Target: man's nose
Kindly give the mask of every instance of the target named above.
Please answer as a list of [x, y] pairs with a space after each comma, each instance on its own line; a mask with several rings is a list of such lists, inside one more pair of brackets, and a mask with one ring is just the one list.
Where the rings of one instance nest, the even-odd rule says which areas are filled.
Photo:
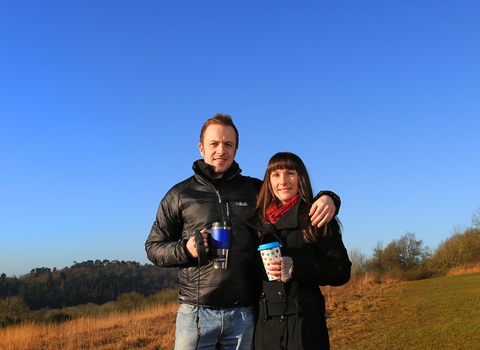
[[222, 154], [224, 153], [224, 145], [221, 143], [220, 143], [217, 148], [217, 153]]

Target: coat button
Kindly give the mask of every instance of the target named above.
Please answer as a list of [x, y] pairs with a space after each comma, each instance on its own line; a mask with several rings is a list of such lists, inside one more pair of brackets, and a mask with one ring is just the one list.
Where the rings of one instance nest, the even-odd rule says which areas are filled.
[[281, 315], [283, 316], [280, 316], [279, 321], [281, 322], [285, 322], [285, 316]]
[[263, 291], [260, 296], [263, 300], [264, 299], [266, 295]]
[[285, 298], [284, 297], [284, 293], [282, 292], [278, 292], [278, 297], [281, 299]]

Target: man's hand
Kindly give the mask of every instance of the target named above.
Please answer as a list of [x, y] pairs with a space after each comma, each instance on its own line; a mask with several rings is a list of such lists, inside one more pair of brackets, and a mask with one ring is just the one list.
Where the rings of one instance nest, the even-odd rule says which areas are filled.
[[[188, 254], [192, 257], [195, 258], [199, 257], [198, 256], [197, 251], [197, 247], [195, 242], [195, 238], [193, 235], [187, 242], [186, 246]], [[202, 234], [202, 235], [206, 252], [207, 252], [211, 249], [208, 246], [208, 237], [206, 233], [205, 234], [206, 229], [205, 228], [199, 232]]]
[[334, 216], [336, 208], [332, 199], [326, 195], [322, 195], [318, 200], [314, 202], [308, 215], [311, 216], [312, 226], [318, 226], [319, 228], [328, 223]]

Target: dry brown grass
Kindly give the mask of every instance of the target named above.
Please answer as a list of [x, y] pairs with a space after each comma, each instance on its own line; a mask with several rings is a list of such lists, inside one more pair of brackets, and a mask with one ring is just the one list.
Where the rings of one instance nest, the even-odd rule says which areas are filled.
[[446, 275], [448, 276], [453, 275], [457, 275], [469, 273], [480, 272], [480, 262], [476, 262], [478, 263], [469, 264], [456, 268], [449, 270], [447, 274]]
[[[102, 317], [83, 317], [57, 325], [50, 325], [29, 323], [8, 327], [0, 331], [0, 350], [57, 350], [61, 349], [75, 350], [80, 349], [97, 350], [151, 349], [155, 350], [172, 349], [174, 345], [175, 318], [178, 307], [176, 303], [128, 313], [115, 313]], [[380, 282], [376, 276], [367, 275], [360, 278], [354, 278], [344, 286], [338, 287], [321, 287], [325, 296], [331, 340], [338, 344], [337, 338], [346, 338], [335, 329], [346, 330], [342, 325], [348, 309], [349, 321], [356, 322], [351, 317], [351, 310], [365, 311], [373, 306], [376, 311], [381, 305], [378, 300], [372, 299], [371, 295], [365, 298], [365, 292], [377, 289], [383, 290], [390, 282]], [[355, 327], [350, 335], [355, 338]]]
[[8, 327], [0, 331], [0, 350], [57, 350], [61, 349], [70, 350], [106, 350], [149, 349], [160, 350], [173, 348], [175, 331], [175, 318], [178, 307], [176, 303], [166, 305], [155, 307], [142, 311], [136, 311], [128, 313], [115, 313], [105, 317], [97, 318], [80, 318], [57, 325], [35, 324], [31, 323]]
[[357, 341], [368, 338], [375, 330], [368, 328], [368, 319], [372, 317], [377, 317], [378, 313], [387, 310], [391, 305], [391, 301], [386, 300], [385, 293], [391, 286], [398, 285], [395, 280], [390, 278], [381, 280], [376, 276], [368, 275], [353, 278], [345, 285], [338, 287], [322, 287], [321, 290], [325, 297], [327, 320], [332, 350], [349, 348], [349, 345]]
[[[173, 348], [175, 335], [175, 320], [178, 304], [172, 303], [166, 305], [154, 307], [141, 311], [126, 313], [115, 313], [102, 317], [97, 316], [79, 318], [57, 325], [27, 323], [0, 329], [0, 349], [5, 350], [81, 350], [115, 350], [138, 349], [160, 350]], [[339, 287], [321, 287], [325, 298], [327, 317], [327, 323], [329, 330], [332, 350], [355, 348], [355, 344], [367, 341], [378, 335], [380, 328], [388, 324], [388, 316], [400, 301], [407, 284], [398, 282], [392, 275], [385, 276], [366, 275], [352, 278], [346, 285]], [[472, 264], [449, 272], [449, 276], [480, 271], [480, 264]]]

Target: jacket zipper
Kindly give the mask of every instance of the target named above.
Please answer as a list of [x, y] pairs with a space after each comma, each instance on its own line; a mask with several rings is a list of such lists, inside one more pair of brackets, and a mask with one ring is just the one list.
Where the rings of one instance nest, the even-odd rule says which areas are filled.
[[[222, 221], [225, 221], [222, 209], [222, 201], [221, 196], [217, 188], [214, 188], [217, 196], [218, 198], [218, 210]], [[187, 267], [186, 270], [186, 278], [188, 282], [191, 282], [190, 276], [190, 272], [192, 268], [193, 267]], [[229, 207], [228, 202], [226, 202], [226, 206], [227, 220], [231, 220], [230, 217]], [[231, 179], [241, 172], [237, 170], [237, 172], [227, 179], [227, 181]]]
[[225, 202], [226, 212], [226, 220], [222, 210], [222, 198], [217, 188], [216, 191], [215, 189], [218, 199], [218, 207], [220, 215], [222, 221], [231, 221], [230, 214], [229, 206], [228, 202]]
[[215, 189], [218, 199], [218, 208], [220, 216], [220, 219], [221, 217], [222, 221], [224, 221], [223, 219], [224, 217], [222, 209], [222, 200], [219, 192], [218, 189]]

